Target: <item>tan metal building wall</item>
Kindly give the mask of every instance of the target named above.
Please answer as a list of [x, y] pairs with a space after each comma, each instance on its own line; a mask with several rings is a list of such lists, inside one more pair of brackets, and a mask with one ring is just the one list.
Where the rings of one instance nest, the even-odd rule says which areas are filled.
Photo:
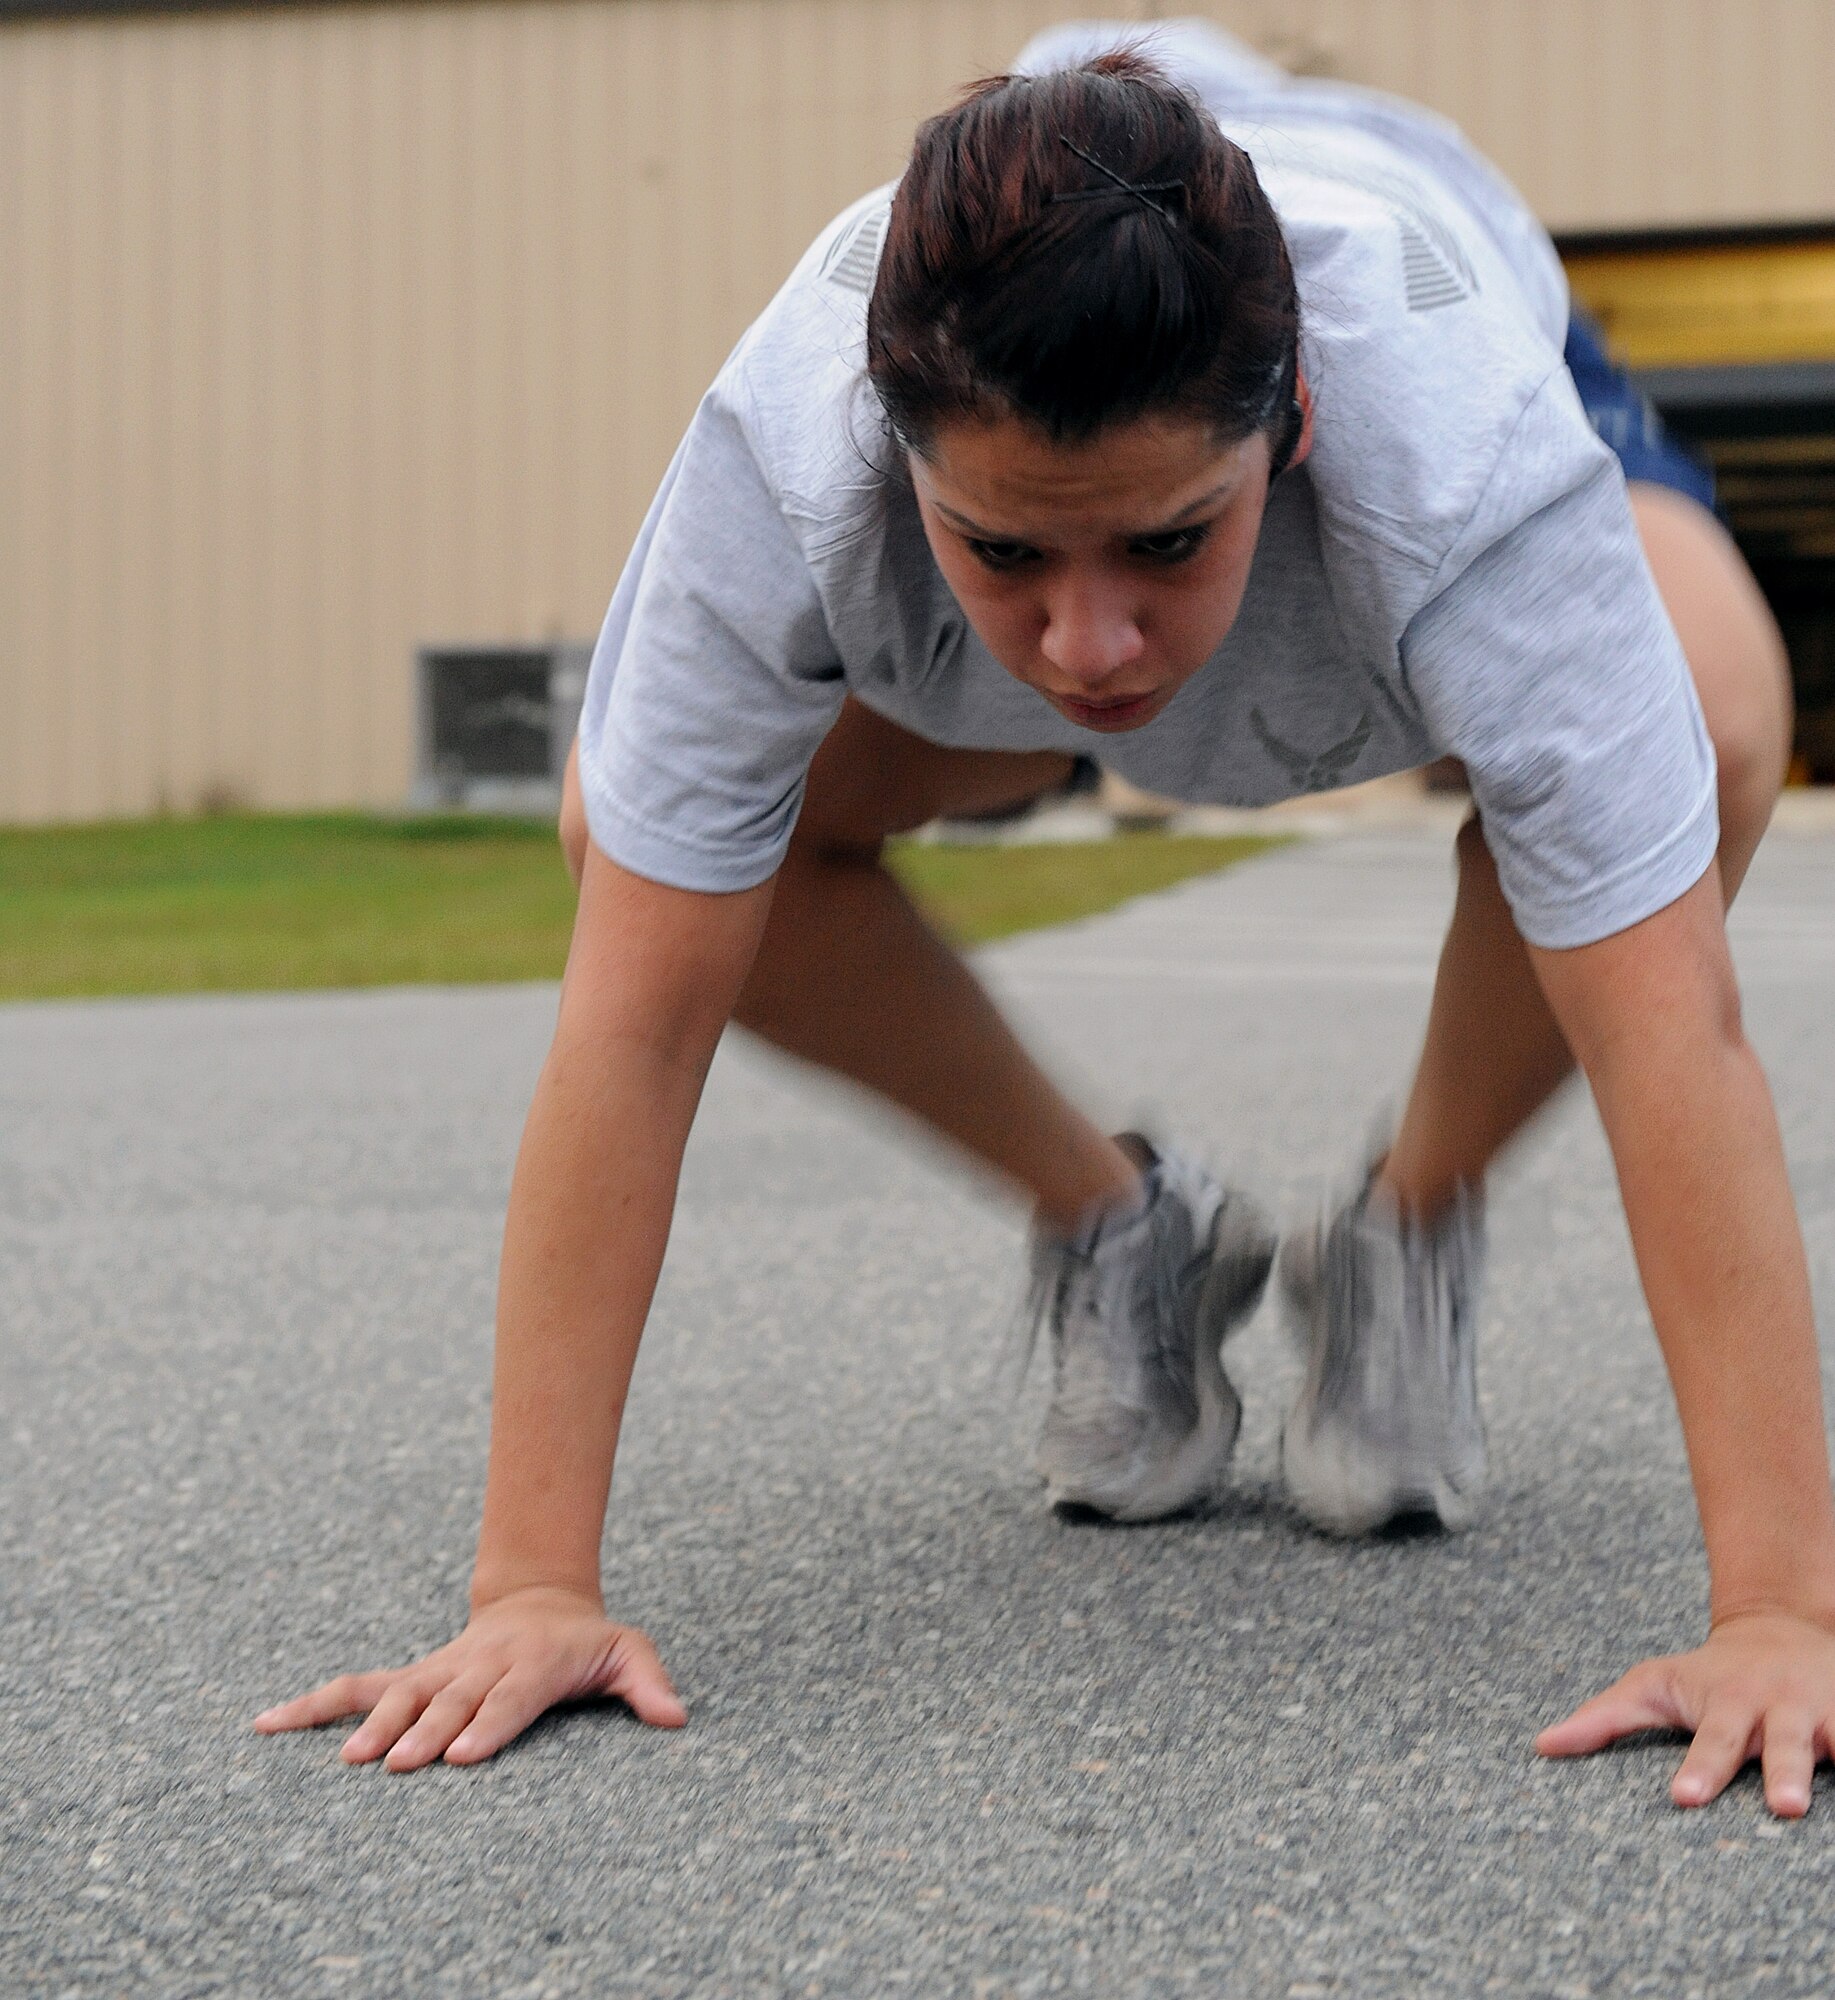
[[[426, 3], [8, 20], [0, 28], [0, 821], [84, 818], [236, 800], [271, 806], [399, 801], [410, 779], [410, 658], [417, 643], [591, 636], [653, 484], [706, 380], [811, 234], [845, 200], [897, 170], [914, 122], [1065, 9], [1039, 0], [430, 0]], [[1283, 58], [1418, 96], [1458, 118], [1559, 226], [1835, 215], [1834, 0], [1243, 0], [1213, 15]]]

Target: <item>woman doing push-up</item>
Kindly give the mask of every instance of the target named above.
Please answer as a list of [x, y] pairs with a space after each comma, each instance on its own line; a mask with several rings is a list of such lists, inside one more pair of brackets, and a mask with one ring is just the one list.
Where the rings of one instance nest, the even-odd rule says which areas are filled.
[[259, 1719], [278, 1730], [368, 1711], [343, 1754], [402, 1770], [488, 1758], [556, 1701], [598, 1692], [667, 1727], [685, 1714], [647, 1637], [605, 1616], [599, 1551], [618, 1429], [704, 1074], [729, 1020], [879, 1093], [997, 1172], [1030, 1203], [1053, 1386], [1038, 1456], [1049, 1496], [1138, 1521], [1191, 1506], [1225, 1478], [1240, 1411], [1224, 1348], [1278, 1262], [1263, 1212], [1174, 1149], [1100, 1131], [1048, 1080], [880, 863], [888, 835], [1042, 794], [1083, 754], [1176, 799], [1249, 805], [1458, 757], [1474, 796], [1421, 1057], [1405, 1106], [1343, 1203], [1278, 1253], [1279, 1290], [1307, 1367], [1281, 1448], [1292, 1503], [1323, 1530], [1352, 1536], [1424, 1509], [1457, 1528], [1478, 1508], [1487, 1464], [1474, 1367], [1487, 1168], [1578, 1066], [1597, 1100], [1685, 1436], [1711, 1573], [1710, 1627], [1694, 1652], [1643, 1663], [1538, 1739], [1548, 1755], [1580, 1754], [1655, 1725], [1693, 1736], [1673, 1796], [1700, 1805], [1757, 1756], [1773, 1811], [1800, 1815], [1835, 1734], [1835, 1529], [1806, 1263], [1768, 1087], [1745, 1037], [1723, 921], [1767, 823], [1786, 764], [1790, 696], [1775, 626], [1711, 506], [1712, 490], [1573, 314], [1552, 245], [1512, 189], [1444, 123], [1387, 97], [1285, 77], [1213, 31], [1187, 25], [1119, 51], [1120, 30], [1061, 31], [921, 129], [905, 174], [826, 228], [721, 370], [669, 468], [612, 600], [594, 662], [561, 833], [581, 894], [554, 1042], [527, 1121], [503, 1241], [490, 1464], [468, 1625], [415, 1665], [344, 1677]]

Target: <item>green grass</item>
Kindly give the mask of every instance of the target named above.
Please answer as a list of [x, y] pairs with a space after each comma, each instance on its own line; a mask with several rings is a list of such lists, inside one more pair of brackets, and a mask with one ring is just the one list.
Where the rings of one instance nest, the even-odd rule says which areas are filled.
[[897, 843], [890, 852], [893, 870], [944, 933], [966, 946], [1099, 913], [1134, 898], [1231, 865], [1281, 842], [1255, 836], [1175, 836], [1145, 831], [1120, 833], [1107, 840], [1001, 848]]
[[[232, 815], [0, 833], [0, 998], [554, 979], [564, 963], [574, 898], [549, 824], [456, 816], [396, 819], [355, 815]], [[1139, 832], [1105, 842], [1029, 848], [896, 846], [892, 865], [943, 930], [966, 944], [1095, 913], [1134, 896], [1231, 863], [1267, 844], [1255, 839], [1178, 838]]]

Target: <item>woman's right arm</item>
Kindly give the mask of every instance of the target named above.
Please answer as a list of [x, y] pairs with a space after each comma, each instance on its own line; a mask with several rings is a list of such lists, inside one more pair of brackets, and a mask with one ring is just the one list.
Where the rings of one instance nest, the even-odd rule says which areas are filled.
[[454, 1642], [408, 1667], [339, 1678], [256, 1719], [264, 1732], [304, 1727], [368, 1711], [343, 1753], [353, 1763], [385, 1756], [391, 1770], [487, 1758], [557, 1701], [594, 1694], [622, 1697], [644, 1721], [675, 1727], [686, 1717], [646, 1636], [605, 1619], [599, 1580], [600, 1545], [619, 1426], [640, 1338], [666, 1245], [682, 1153], [710, 1060], [753, 960], [769, 906], [771, 885], [722, 896], [672, 889], [632, 875], [589, 847], [555, 1037], [528, 1115], [511, 1189], [500, 1270], [490, 1455], [469, 1625]]

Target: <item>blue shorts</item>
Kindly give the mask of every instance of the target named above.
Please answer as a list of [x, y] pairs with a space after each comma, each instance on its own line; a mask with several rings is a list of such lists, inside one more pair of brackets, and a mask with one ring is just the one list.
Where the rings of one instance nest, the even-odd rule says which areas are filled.
[[1683, 493], [1713, 511], [1716, 503], [1715, 477], [1708, 462], [1671, 432], [1647, 397], [1635, 386], [1624, 366], [1610, 355], [1598, 325], [1577, 307], [1572, 312], [1563, 355], [1591, 423], [1620, 460], [1627, 478], [1663, 484]]

